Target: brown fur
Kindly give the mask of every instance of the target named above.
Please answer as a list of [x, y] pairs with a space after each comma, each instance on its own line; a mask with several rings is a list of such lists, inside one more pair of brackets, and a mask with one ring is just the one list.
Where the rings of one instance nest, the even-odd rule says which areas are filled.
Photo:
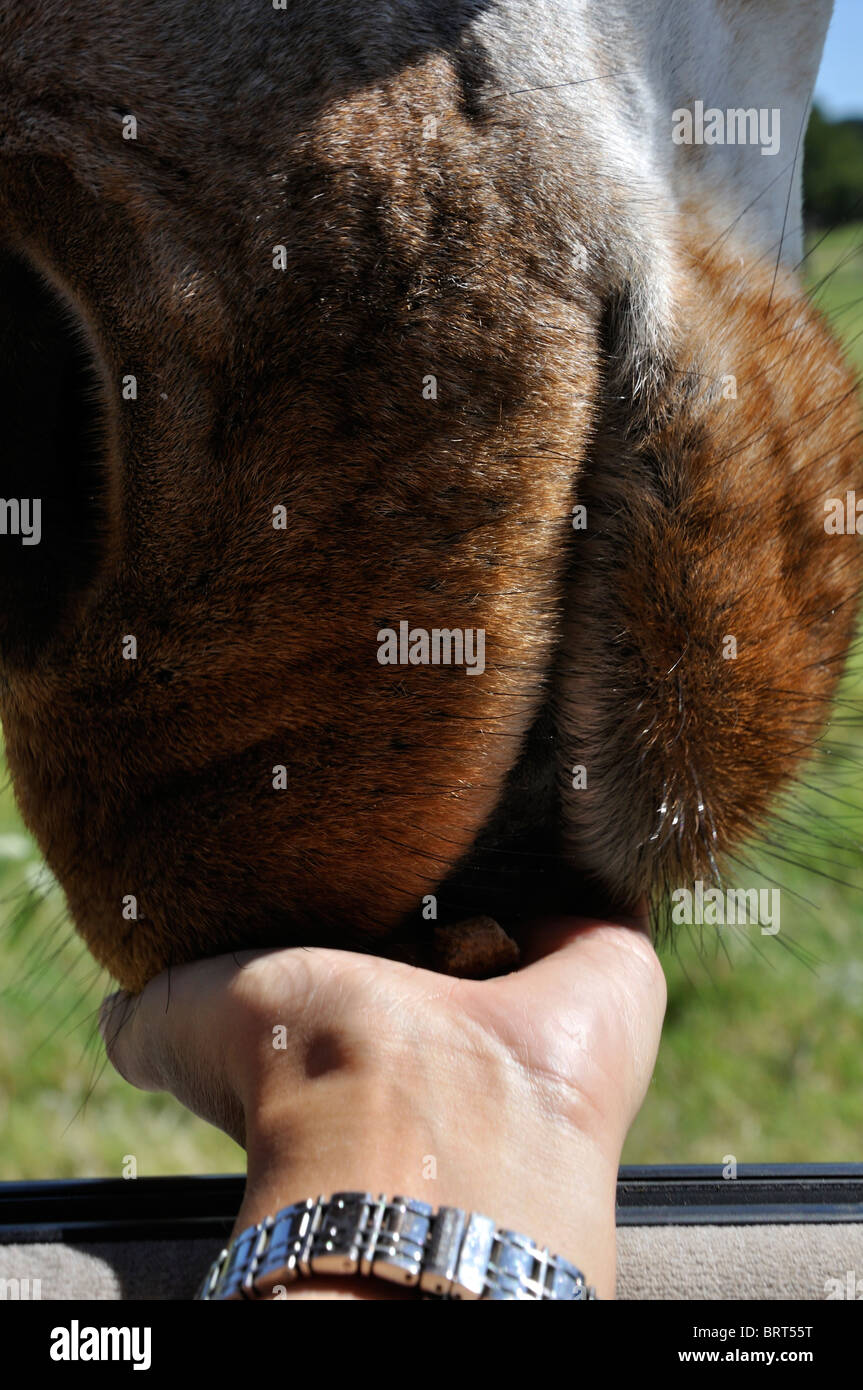
[[[0, 272], [26, 301], [2, 339], [21, 493], [29, 468], [27, 421], [52, 408], [25, 386], [59, 320], [28, 344], [19, 321], [44, 304], [34, 271], [45, 277], [89, 338], [104, 432], [87, 545], [64, 566], [15, 551], [2, 610], [0, 706], [17, 795], [93, 954], [130, 990], [167, 965], [243, 944], [328, 942], [383, 947], [407, 923], [485, 832], [485, 869], [499, 844], [494, 809], [509, 794], [526, 829], [556, 820], [554, 781], [573, 760], [590, 763], [590, 796], [569, 806], [568, 858], [621, 902], [736, 842], [818, 732], [849, 635], [857, 575], [856, 546], [823, 535], [823, 495], [854, 485], [858, 452], [849, 380], [818, 321], [785, 283], [768, 311], [769, 275], [681, 247], [680, 344], [645, 370], [660, 383], [625, 420], [610, 399], [633, 385], [616, 377], [614, 304], [624, 290], [609, 273], [601, 224], [615, 214], [558, 172], [553, 136], [475, 103], [482, 76], [454, 36], [378, 61], [375, 72], [311, 74], [273, 111], [271, 86], [237, 58], [235, 95], [207, 87], [213, 17], [179, 47], [131, 15], [106, 28], [88, 7], [55, 60], [50, 16], [5, 20], [0, 169]], [[485, 628], [487, 671], [378, 665], [376, 632], [405, 618], [414, 626]], [[708, 401], [686, 373], [739, 372], [738, 408]], [[686, 812], [678, 832], [651, 848], [660, 791]], [[552, 685], [567, 733], [560, 750], [546, 731]], [[570, 507], [583, 496], [597, 524], [574, 538]], [[529, 729], [546, 762], [538, 779], [521, 756]], [[142, 114], [138, 143], [120, 140], [122, 112]], [[591, 248], [590, 270], [572, 274], [573, 236]], [[717, 659], [722, 633], [738, 634], [738, 663]], [[267, 43], [250, 24], [248, 41], [264, 73]], [[120, 400], [124, 374], [138, 377], [138, 401]], [[288, 271], [272, 270], [273, 245], [288, 247]], [[273, 766], [287, 766], [289, 790], [273, 790]], [[137, 637], [137, 661], [122, 659], [123, 635]], [[421, 138], [428, 112], [439, 117], [438, 139]], [[274, 505], [288, 507], [288, 530], [272, 528]], [[438, 400], [422, 400], [426, 375], [438, 377]], [[121, 916], [128, 894], [138, 898], [138, 921]], [[50, 443], [36, 463], [56, 472]], [[469, 901], [469, 916], [499, 906]]]
[[645, 410], [626, 413], [612, 391], [578, 491], [590, 517], [572, 572], [562, 719], [570, 734], [566, 763], [588, 767], [588, 787], [567, 793], [567, 847], [575, 862], [623, 900], [716, 875], [725, 854], [757, 831], [776, 796], [818, 739], [854, 628], [860, 579], [859, 538], [825, 533], [825, 501], [861, 487], [860, 421], [855, 384], [821, 321], [791, 277], [734, 250], [692, 251], [680, 289], [682, 330], [663, 389]]

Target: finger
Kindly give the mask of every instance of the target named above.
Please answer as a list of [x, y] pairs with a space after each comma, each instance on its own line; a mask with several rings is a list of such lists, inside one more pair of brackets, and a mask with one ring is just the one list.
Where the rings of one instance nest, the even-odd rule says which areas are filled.
[[547, 1030], [573, 1042], [573, 1030], [592, 1041], [597, 1054], [627, 1056], [635, 1095], [648, 1083], [658, 1049], [667, 996], [665, 977], [642, 920], [627, 924], [623, 919], [607, 922], [570, 918], [551, 920], [540, 925], [540, 936], [548, 952], [525, 968], [497, 982], [508, 993], [512, 1008], [526, 1018], [541, 1018]]
[[175, 1089], [176, 1074], [197, 1066], [201, 1061], [214, 1060], [214, 1054], [220, 1050], [223, 1032], [219, 1003], [226, 983], [237, 970], [237, 963], [232, 957], [224, 956], [169, 969], [153, 979], [135, 996], [120, 994], [108, 997], [103, 1005], [100, 1027], [110, 1061], [125, 1079], [138, 1088], [150, 1090]]
[[658, 1038], [666, 1003], [666, 985], [664, 974], [644, 923], [640, 920], [586, 921], [572, 918], [542, 923], [540, 945], [547, 948], [546, 952], [519, 972], [506, 978], [528, 995], [544, 1000], [546, 1010], [567, 1009], [571, 1000], [591, 998], [602, 1007], [613, 1005], [645, 1013]]
[[238, 967], [232, 958], [197, 963], [168, 972], [149, 983], [139, 996], [116, 995], [106, 999], [101, 1012], [100, 1027], [110, 1062], [129, 1083], [142, 1090], [166, 1091], [200, 1118], [224, 1131], [242, 1147], [245, 1140], [245, 1111], [229, 1065], [234, 1030], [225, 1021], [225, 981]]
[[133, 996], [121, 991], [107, 997], [100, 1007], [99, 1028], [110, 1063], [127, 1082], [141, 1090], [164, 1090], [160, 1035], [155, 1025], [155, 1014], [160, 1013], [164, 1028], [170, 1030], [173, 1024], [169, 1010], [167, 1016], [162, 998], [163, 991], [158, 980], [150, 983], [139, 995]]

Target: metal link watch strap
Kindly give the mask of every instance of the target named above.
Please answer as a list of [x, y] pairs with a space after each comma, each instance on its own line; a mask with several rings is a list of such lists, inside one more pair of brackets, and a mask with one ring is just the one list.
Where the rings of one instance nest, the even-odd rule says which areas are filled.
[[196, 1297], [200, 1300], [233, 1300], [261, 1297], [297, 1279], [317, 1274], [370, 1276], [419, 1289], [425, 1297], [438, 1299], [586, 1301], [597, 1297], [575, 1265], [515, 1232], [497, 1228], [490, 1218], [451, 1207], [441, 1207], [436, 1214], [430, 1204], [396, 1195], [393, 1199], [359, 1192], [345, 1192], [293, 1204], [238, 1235], [214, 1261]]

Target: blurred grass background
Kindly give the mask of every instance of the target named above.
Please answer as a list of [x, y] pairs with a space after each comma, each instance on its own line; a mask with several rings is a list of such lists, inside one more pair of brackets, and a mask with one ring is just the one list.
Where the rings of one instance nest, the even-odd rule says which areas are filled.
[[[863, 774], [844, 753], [863, 758], [863, 657], [858, 649], [845, 678], [828, 742], [839, 746], [812, 769], [787, 815], [798, 828], [784, 827], [778, 858], [752, 851], [763, 878], [741, 869], [734, 882], [741, 887], [782, 885], [782, 927], [777, 937], [763, 937], [750, 927], [738, 941], [730, 931], [683, 929], [663, 957], [669, 984], [669, 1014], [653, 1084], [624, 1154], [625, 1162], [720, 1162], [729, 1154], [740, 1162], [860, 1160], [863, 1123]], [[22, 828], [8, 784], [0, 795], [0, 1179], [121, 1175], [128, 1156], [135, 1156], [138, 1175], [241, 1171], [244, 1157], [238, 1147], [167, 1097], [136, 1092], [104, 1065], [95, 1025], [99, 1002], [110, 986], [70, 930], [57, 889], [33, 893], [45, 881], [37, 850]], [[814, 294], [863, 375], [863, 224], [852, 224], [810, 238], [806, 272]], [[823, 838], [839, 837], [840, 848], [827, 848]]]

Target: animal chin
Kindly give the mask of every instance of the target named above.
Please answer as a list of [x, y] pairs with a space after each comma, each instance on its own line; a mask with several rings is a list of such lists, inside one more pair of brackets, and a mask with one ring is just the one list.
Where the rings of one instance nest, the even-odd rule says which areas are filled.
[[[730, 858], [766, 825], [774, 806], [818, 741], [854, 630], [863, 570], [855, 527], [834, 535], [824, 522], [826, 500], [859, 491], [859, 414], [854, 381], [826, 330], [789, 277], [778, 282], [715, 252], [694, 254], [691, 269], [699, 287], [659, 386], [640, 402], [620, 358], [613, 315], [605, 320], [603, 409], [576, 485], [579, 519], [566, 586], [565, 619], [546, 699], [493, 816], [467, 858], [440, 891], [458, 910], [489, 911], [516, 935], [534, 911], [624, 911], [645, 896], [657, 910], [670, 891], [721, 882]], [[732, 391], [724, 367], [739, 364]]]
[[567, 764], [582, 771], [563, 792], [563, 847], [569, 861], [625, 900], [645, 892], [655, 900], [700, 878], [718, 883], [726, 857], [763, 828], [774, 804], [818, 741], [853, 633], [861, 581], [861, 552], [856, 534], [830, 534], [824, 523], [825, 502], [859, 486], [859, 415], [854, 381], [829, 335], [794, 283], [748, 266], [745, 273], [716, 251], [692, 257], [699, 297], [690, 306], [663, 387], [640, 408], [623, 417], [612, 390], [578, 487], [589, 518], [573, 563], [564, 644], [569, 657], [558, 703]]

